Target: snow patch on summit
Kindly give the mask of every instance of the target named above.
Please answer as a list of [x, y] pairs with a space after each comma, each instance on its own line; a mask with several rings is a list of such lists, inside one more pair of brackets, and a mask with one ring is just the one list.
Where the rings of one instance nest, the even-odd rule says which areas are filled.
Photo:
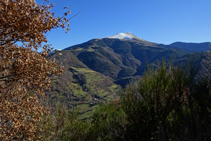
[[129, 39], [134, 38], [134, 35], [129, 34], [125, 33], [119, 33], [117, 34], [112, 36], [108, 36], [108, 38], [112, 38], [125, 39]]
[[124, 39], [129, 40], [133, 38], [134, 38], [138, 39], [136, 38], [141, 39], [137, 37], [136, 36], [129, 32], [125, 32], [127, 33], [119, 33], [111, 36], [105, 37], [107, 38], [111, 38], [120, 39]]

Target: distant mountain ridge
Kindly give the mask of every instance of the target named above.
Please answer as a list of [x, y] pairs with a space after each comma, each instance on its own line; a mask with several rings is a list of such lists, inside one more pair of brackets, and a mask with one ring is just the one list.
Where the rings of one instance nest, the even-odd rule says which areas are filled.
[[[143, 44], [147, 46], [158, 47], [168, 48], [175, 49], [179, 49], [183, 50], [187, 52], [204, 52], [210, 50], [211, 42], [193, 43], [180, 42], [176, 42], [169, 44], [161, 44], [144, 40], [145, 39], [140, 38], [129, 32], [125, 32], [127, 33], [119, 33], [111, 36], [103, 37], [105, 38], [100, 38], [92, 39], [86, 42], [82, 43], [84, 46], [84, 43], [91, 43], [93, 41], [98, 40], [102, 40], [107, 38], [111, 39], [126, 40], [133, 41], [137, 43], [138, 44]], [[65, 48], [64, 50], [68, 50], [68, 49], [82, 44], [77, 44], [79, 45], [74, 45], [70, 47]]]
[[190, 43], [180, 42], [176, 42], [169, 45], [175, 46], [188, 52], [204, 52], [210, 50], [211, 44], [210, 42], [196, 43]]
[[[60, 98], [60, 100], [68, 102], [65, 98], [71, 91], [71, 95], [74, 95], [74, 100], [81, 101], [89, 106], [88, 111], [94, 106], [89, 104], [93, 102], [92, 98], [98, 99], [99, 101], [110, 100], [117, 95], [113, 94], [119, 90], [120, 86], [124, 87], [131, 81], [139, 79], [144, 72], [147, 68], [147, 63], [153, 64], [156, 68], [157, 61], [162, 61], [163, 57], [168, 60], [173, 57], [173, 62], [187, 62], [188, 56], [192, 56], [196, 55], [192, 52], [208, 51], [210, 43], [188, 43], [176, 42], [169, 45], [160, 44], [152, 42], [147, 41], [143, 39], [137, 37], [131, 33], [121, 33], [103, 38], [92, 39], [86, 42], [72, 46], [58, 52], [50, 54], [47, 58], [51, 59], [55, 58], [58, 63], [62, 63], [62, 65], [66, 68], [64, 72], [62, 77], [52, 77], [52, 82], [53, 84], [51, 93], [55, 95], [62, 95], [64, 98]], [[80, 107], [80, 102], [74, 105]], [[197, 58], [199, 55], [197, 53]], [[82, 111], [85, 113], [87, 111]]]
[[140, 38], [129, 32], [124, 33], [119, 33], [114, 35], [101, 38], [92, 39], [86, 42], [66, 48], [62, 51], [68, 51], [72, 53], [80, 61], [89, 68], [102, 74], [110, 77], [116, 80], [121, 78], [126, 77], [137, 75], [142, 75], [146, 66], [146, 62], [154, 63], [162, 59], [163, 57], [169, 59], [173, 54], [175, 58], [179, 58], [188, 53], [195, 52], [201, 52], [208, 51], [211, 42], [201, 43], [190, 43], [176, 42], [169, 45], [161, 44], [150, 42]]

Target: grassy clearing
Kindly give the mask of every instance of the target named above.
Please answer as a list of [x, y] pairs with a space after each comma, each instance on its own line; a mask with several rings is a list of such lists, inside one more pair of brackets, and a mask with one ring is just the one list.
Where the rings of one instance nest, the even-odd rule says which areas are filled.
[[103, 97], [108, 95], [108, 92], [106, 92], [103, 90], [99, 90], [98, 93], [100, 97]]
[[89, 108], [89, 111], [85, 112], [85, 110], [83, 114], [78, 115], [78, 119], [84, 119], [89, 117], [93, 115], [92, 114], [94, 110], [95, 109], [101, 105], [96, 104], [98, 105], [93, 106]]
[[[86, 76], [86, 81], [85, 86], [81, 86], [80, 84], [72, 82], [69, 86], [67, 86], [70, 90], [74, 91], [74, 96], [78, 97], [80, 100], [76, 102], [75, 100], [74, 104], [78, 105], [75, 108], [79, 111], [79, 115], [78, 118], [80, 119], [84, 119], [90, 117], [92, 114], [94, 109], [100, 105], [98, 104], [96, 104], [102, 100], [105, 101], [110, 101], [114, 99], [114, 98], [113, 94], [115, 93], [119, 87], [115, 84], [108, 87], [105, 87], [105, 90], [97, 86], [102, 84], [100, 83], [103, 83], [104, 77], [103, 77], [98, 73], [94, 71], [87, 68], [78, 68], [72, 67], [72, 69], [73, 69], [79, 73], [81, 73]], [[96, 95], [100, 98], [99, 99], [93, 100], [91, 96]], [[88, 91], [86, 92], [83, 90], [83, 87], [85, 87]], [[111, 92], [115, 92], [113, 93], [109, 93]], [[90, 104], [94, 104], [94, 106], [92, 105]]]
[[80, 51], [84, 48], [77, 48], [76, 51]]
[[85, 97], [87, 93], [83, 91], [82, 87], [77, 83], [71, 83], [72, 87], [73, 85], [74, 95], [76, 96], [82, 98], [80, 97]]
[[88, 110], [90, 110], [91, 106], [90, 108], [90, 104], [80, 104], [82, 105], [77, 105], [77, 109], [78, 109], [80, 113], [84, 112]]
[[114, 91], [118, 90], [118, 85], [115, 84], [109, 87], [108, 88], [109, 90]]
[[85, 74], [87, 78], [87, 82], [89, 83], [93, 83], [97, 81], [102, 81], [103, 80], [101, 76], [100, 78], [100, 76], [95, 73], [97, 72], [93, 73]]
[[70, 67], [73, 69], [79, 72], [86, 73], [90, 73], [90, 72], [94, 73], [96, 72], [92, 70], [87, 68], [82, 68]]
[[96, 51], [92, 48], [90, 46], [87, 50], [87, 51], [92, 52]]
[[103, 99], [106, 101], [110, 101], [114, 100], [115, 97], [113, 95], [109, 95]]
[[86, 68], [77, 68], [73, 67], [71, 68], [81, 73], [85, 74], [85, 75], [87, 79], [88, 84], [89, 82], [98, 81], [104, 80], [102, 77], [97, 74], [98, 73], [90, 69]]

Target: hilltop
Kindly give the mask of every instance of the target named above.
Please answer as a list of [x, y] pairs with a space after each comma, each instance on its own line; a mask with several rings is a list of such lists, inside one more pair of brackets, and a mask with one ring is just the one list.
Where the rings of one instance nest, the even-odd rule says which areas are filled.
[[[131, 33], [120, 33], [115, 35], [101, 38], [92, 39], [86, 42], [66, 48], [56, 53], [52, 53], [48, 56], [49, 60], [54, 58], [58, 63], [63, 65], [66, 69], [61, 77], [52, 76], [51, 102], [59, 101], [63, 103], [66, 103], [67, 107], [71, 108], [75, 107], [82, 108], [81, 112], [84, 113], [91, 110], [97, 103], [104, 102], [108, 100], [112, 100], [118, 97], [118, 92], [122, 86], [123, 89], [129, 82], [138, 80], [147, 68], [147, 63], [154, 64], [155, 68], [158, 62], [165, 58], [168, 60], [173, 57], [173, 61], [176, 63], [187, 62], [190, 56], [196, 56], [199, 60], [200, 52], [209, 49], [209, 43], [193, 44], [195, 43], [190, 44], [182, 43], [173, 43], [169, 45], [160, 44], [148, 41], [137, 37]], [[199, 53], [192, 53], [197, 52]]]

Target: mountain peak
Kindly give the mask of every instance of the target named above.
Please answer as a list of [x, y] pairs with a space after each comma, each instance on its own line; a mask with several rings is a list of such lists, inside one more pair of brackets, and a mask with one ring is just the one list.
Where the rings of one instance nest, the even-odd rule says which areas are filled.
[[[136, 37], [135, 35], [129, 32], [126, 32], [126, 33], [119, 33], [111, 36], [109, 36], [105, 38], [127, 39], [126, 40], [129, 40], [133, 38], [136, 38], [136, 39], [141, 39], [141, 38]], [[143, 40], [143, 39], [142, 39]]]

